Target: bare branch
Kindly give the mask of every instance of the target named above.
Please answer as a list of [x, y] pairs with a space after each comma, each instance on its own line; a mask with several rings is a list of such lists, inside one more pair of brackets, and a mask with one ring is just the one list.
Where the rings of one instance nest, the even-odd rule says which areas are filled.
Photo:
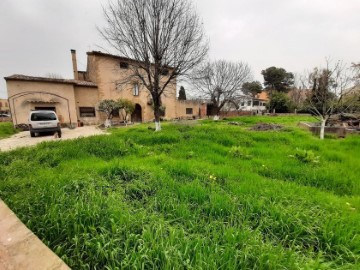
[[190, 71], [192, 70], [204, 60], [208, 51], [208, 42], [205, 37], [202, 25], [192, 5], [186, 0], [115, 0], [109, 2], [108, 8], [104, 8], [104, 15], [107, 22], [107, 27], [99, 30], [103, 38], [107, 41], [110, 46], [122, 56], [136, 60], [131, 63], [131, 68], [133, 72], [129, 77], [136, 77], [146, 88], [150, 93], [154, 102], [154, 112], [155, 120], [159, 122], [161, 101], [161, 97], [170, 85], [176, 85], [176, 81], [179, 76], [188, 76]]
[[192, 83], [197, 90], [199, 97], [210, 100], [216, 111], [217, 115], [225, 105], [230, 103], [239, 98], [243, 95], [242, 88], [243, 84], [251, 80], [252, 78], [252, 73], [250, 68], [247, 64], [242, 62], [234, 63], [222, 60], [211, 62], [207, 62], [194, 72], [192, 79]]
[[[353, 91], [354, 87], [355, 87], [353, 70], [341, 61], [334, 62], [327, 58], [325, 68], [316, 68], [311, 72], [309, 72], [302, 77], [301, 82], [304, 88], [310, 90], [310, 95], [307, 97], [306, 102], [307, 107], [312, 113], [320, 118], [322, 122], [327, 120], [334, 114], [347, 112], [352, 109], [359, 100], [359, 91]], [[323, 122], [321, 136], [323, 139], [323, 129], [325, 125]]]

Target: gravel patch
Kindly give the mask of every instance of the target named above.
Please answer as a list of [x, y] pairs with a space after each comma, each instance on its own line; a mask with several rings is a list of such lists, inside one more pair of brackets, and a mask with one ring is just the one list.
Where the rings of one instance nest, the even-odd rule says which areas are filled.
[[251, 130], [258, 131], [269, 131], [276, 130], [280, 130], [284, 127], [281, 125], [273, 124], [263, 123], [259, 123], [257, 124], [252, 127], [251, 126]]
[[87, 137], [96, 135], [100, 135], [107, 134], [106, 132], [102, 130], [95, 126], [86, 126], [73, 129], [63, 128], [62, 131], [62, 138], [57, 138], [53, 135], [41, 135], [37, 137], [30, 137], [30, 132], [26, 131], [18, 133], [8, 138], [0, 140], [0, 151], [9, 151], [21, 147], [26, 147], [33, 146], [42, 142], [47, 141], [56, 141], [74, 139], [82, 137]]

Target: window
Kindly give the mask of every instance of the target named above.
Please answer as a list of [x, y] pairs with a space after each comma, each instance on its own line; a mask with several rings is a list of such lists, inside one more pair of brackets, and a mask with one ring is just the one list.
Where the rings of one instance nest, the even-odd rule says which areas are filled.
[[251, 106], [251, 101], [250, 99], [247, 103], [247, 106]]
[[162, 69], [161, 74], [161, 75], [166, 76], [170, 75], [169, 74], [169, 70], [165, 68], [166, 69]]
[[245, 102], [241, 102], [241, 107], [244, 107], [245, 106]]
[[186, 114], [191, 114], [192, 116], [193, 112], [193, 108], [186, 108]]
[[120, 68], [123, 69], [128, 69], [129, 68], [129, 64], [126, 62], [120, 62]]
[[35, 110], [45, 111], [44, 110], [52, 111], [56, 112], [56, 108], [54, 107], [35, 107]]
[[51, 112], [39, 112], [35, 113], [35, 112], [31, 114], [31, 121], [52, 121], [57, 120], [55, 113]]
[[253, 103], [253, 106], [259, 106], [260, 104], [258, 103], [260, 102], [255, 100]]
[[133, 95], [135, 96], [139, 96], [139, 85], [138, 84], [134, 84], [133, 89]]
[[80, 117], [94, 117], [96, 116], [95, 112], [95, 108], [93, 107], [79, 107], [80, 115]]

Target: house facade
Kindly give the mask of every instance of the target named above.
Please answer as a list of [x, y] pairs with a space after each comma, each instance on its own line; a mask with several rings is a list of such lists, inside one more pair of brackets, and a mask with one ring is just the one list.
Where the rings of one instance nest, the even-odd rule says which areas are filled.
[[8, 100], [6, 99], [0, 99], [0, 114], [9, 114], [10, 112], [9, 103], [8, 105]]
[[244, 96], [238, 101], [239, 110], [243, 111], [247, 111], [255, 113], [261, 113], [265, 111], [266, 111], [266, 105], [269, 101], [269, 98], [267, 92], [263, 91], [255, 96], [256, 97], [248, 96]]
[[[131, 121], [136, 122], [152, 121], [154, 117], [151, 97], [149, 91], [137, 80], [135, 76], [131, 76], [131, 63], [135, 60], [95, 51], [87, 52], [87, 71], [78, 71], [77, 67], [76, 50], [71, 50], [74, 79], [65, 79], [37, 77], [22, 75], [12, 75], [5, 78], [7, 86], [8, 98], [14, 125], [26, 123], [30, 110], [54, 110], [58, 115], [61, 123], [74, 126], [80, 123], [87, 125], [103, 123], [105, 115], [97, 110], [101, 100], [110, 99], [116, 100], [120, 98], [131, 100], [135, 105], [135, 110], [131, 117]], [[176, 83], [168, 85], [162, 97], [162, 104], [165, 109], [163, 118], [168, 119], [201, 117], [207, 115], [203, 108], [207, 106], [199, 102], [189, 101], [178, 101], [176, 95]], [[123, 120], [121, 114], [114, 116], [113, 120]]]

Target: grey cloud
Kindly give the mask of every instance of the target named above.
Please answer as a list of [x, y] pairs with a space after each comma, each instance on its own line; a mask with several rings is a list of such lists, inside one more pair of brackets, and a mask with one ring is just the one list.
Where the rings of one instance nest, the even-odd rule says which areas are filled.
[[[214, 59], [242, 60], [248, 62], [253, 68], [256, 79], [261, 80], [261, 70], [273, 65], [283, 67], [289, 71], [300, 72], [323, 63], [326, 55], [349, 62], [360, 61], [359, 51], [360, 45], [359, 27], [360, 23], [360, 1], [356, 0], [251, 0], [227, 0], [217, 1], [195, 0], [194, 4], [203, 20], [205, 28], [211, 42], [210, 57]], [[86, 51], [99, 49], [97, 45], [103, 45], [95, 26], [104, 24], [101, 5], [107, 1], [94, 0], [1, 0], [0, 5], [0, 77], [18, 73], [30, 75], [44, 75], [51, 72], [69, 79], [72, 75], [70, 52], [72, 48], [77, 50], [80, 70], [86, 68]], [[0, 81], [0, 97], [6, 97], [5, 80]]]

